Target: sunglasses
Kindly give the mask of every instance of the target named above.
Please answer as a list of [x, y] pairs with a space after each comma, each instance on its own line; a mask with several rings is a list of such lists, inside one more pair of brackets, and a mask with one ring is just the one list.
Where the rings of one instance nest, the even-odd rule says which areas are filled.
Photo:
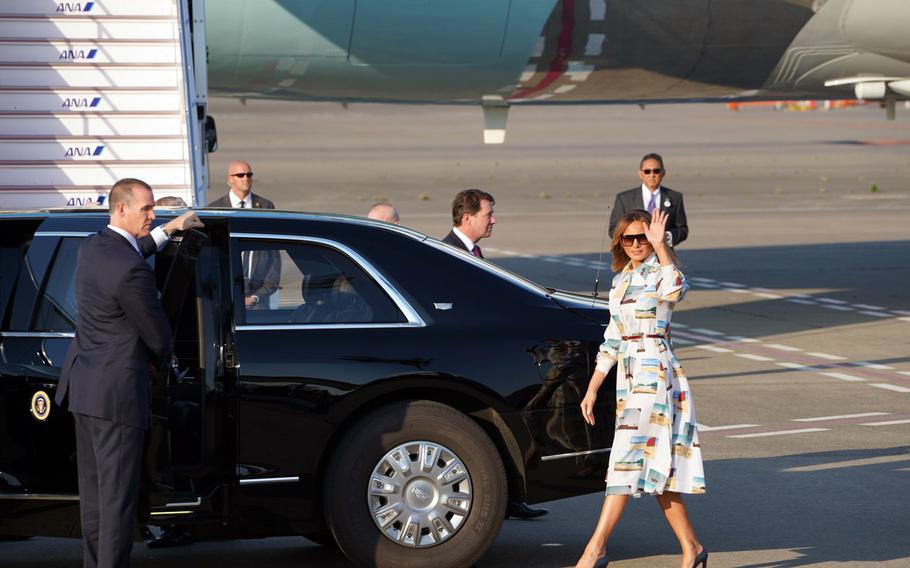
[[231, 176], [241, 178], [245, 178], [247, 177], [252, 178], [253, 176], [253, 172], [244, 172], [240, 173], [237, 173], [231, 174]]
[[636, 240], [641, 245], [647, 244], [646, 234], [631, 234], [629, 235], [621, 235], [621, 241], [623, 246], [632, 246]]
[[640, 170], [646, 175], [650, 175], [653, 172], [656, 176], [662, 173], [663, 169], [661, 168], [654, 168], [652, 169], [644, 169]]

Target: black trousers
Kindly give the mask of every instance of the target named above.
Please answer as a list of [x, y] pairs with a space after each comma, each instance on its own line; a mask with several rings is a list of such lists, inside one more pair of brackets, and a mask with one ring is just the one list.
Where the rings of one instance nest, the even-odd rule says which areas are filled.
[[83, 543], [84, 568], [120, 568], [129, 566], [137, 504], [145, 430], [99, 418], [74, 413], [77, 455], [78, 477]]

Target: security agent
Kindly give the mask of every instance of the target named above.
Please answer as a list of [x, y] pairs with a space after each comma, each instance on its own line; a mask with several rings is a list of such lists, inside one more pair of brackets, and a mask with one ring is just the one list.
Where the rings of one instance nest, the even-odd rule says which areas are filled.
[[666, 173], [662, 157], [655, 153], [648, 153], [641, 159], [638, 174], [642, 185], [617, 194], [610, 218], [609, 233], [612, 237], [619, 220], [624, 214], [640, 208], [650, 213], [656, 208], [668, 214], [666, 229], [666, 241], [672, 248], [683, 242], [688, 236], [688, 228], [682, 193], [661, 185]]
[[88, 568], [129, 566], [137, 504], [145, 433], [149, 425], [149, 367], [164, 373], [171, 350], [171, 331], [155, 287], [155, 274], [143, 258], [175, 231], [203, 226], [194, 212], [188, 212], [150, 234], [151, 223], [155, 219], [153, 194], [149, 185], [139, 179], [125, 178], [114, 184], [109, 196], [110, 224], [100, 232], [85, 239], [78, 252], [75, 274], [76, 304], [79, 316], [74, 337], [63, 364], [55, 400], [58, 405], [66, 404], [74, 416], [84, 564]]

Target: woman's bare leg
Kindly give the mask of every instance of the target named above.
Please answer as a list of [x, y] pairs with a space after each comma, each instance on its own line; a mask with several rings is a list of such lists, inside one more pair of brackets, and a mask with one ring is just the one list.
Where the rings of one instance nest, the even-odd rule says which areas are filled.
[[675, 492], [666, 492], [656, 497], [667, 520], [679, 541], [682, 549], [681, 567], [686, 568], [691, 567], [697, 554], [702, 550], [702, 546], [698, 540], [689, 518], [682, 495]]
[[594, 532], [588, 543], [582, 556], [576, 564], [576, 568], [590, 568], [600, 557], [604, 556], [607, 539], [612, 532], [622, 515], [630, 495], [607, 495], [605, 499], [599, 519]]

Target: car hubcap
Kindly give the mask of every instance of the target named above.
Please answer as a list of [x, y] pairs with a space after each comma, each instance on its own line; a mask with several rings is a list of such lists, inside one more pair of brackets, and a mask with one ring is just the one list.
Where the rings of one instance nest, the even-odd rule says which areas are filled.
[[461, 527], [469, 514], [473, 498], [470, 475], [460, 458], [445, 446], [426, 441], [413, 441], [401, 445], [387, 452], [379, 461], [373, 471], [368, 490], [368, 503], [373, 521], [384, 535], [399, 544], [410, 547], [423, 547], [436, 545], [452, 537]]

